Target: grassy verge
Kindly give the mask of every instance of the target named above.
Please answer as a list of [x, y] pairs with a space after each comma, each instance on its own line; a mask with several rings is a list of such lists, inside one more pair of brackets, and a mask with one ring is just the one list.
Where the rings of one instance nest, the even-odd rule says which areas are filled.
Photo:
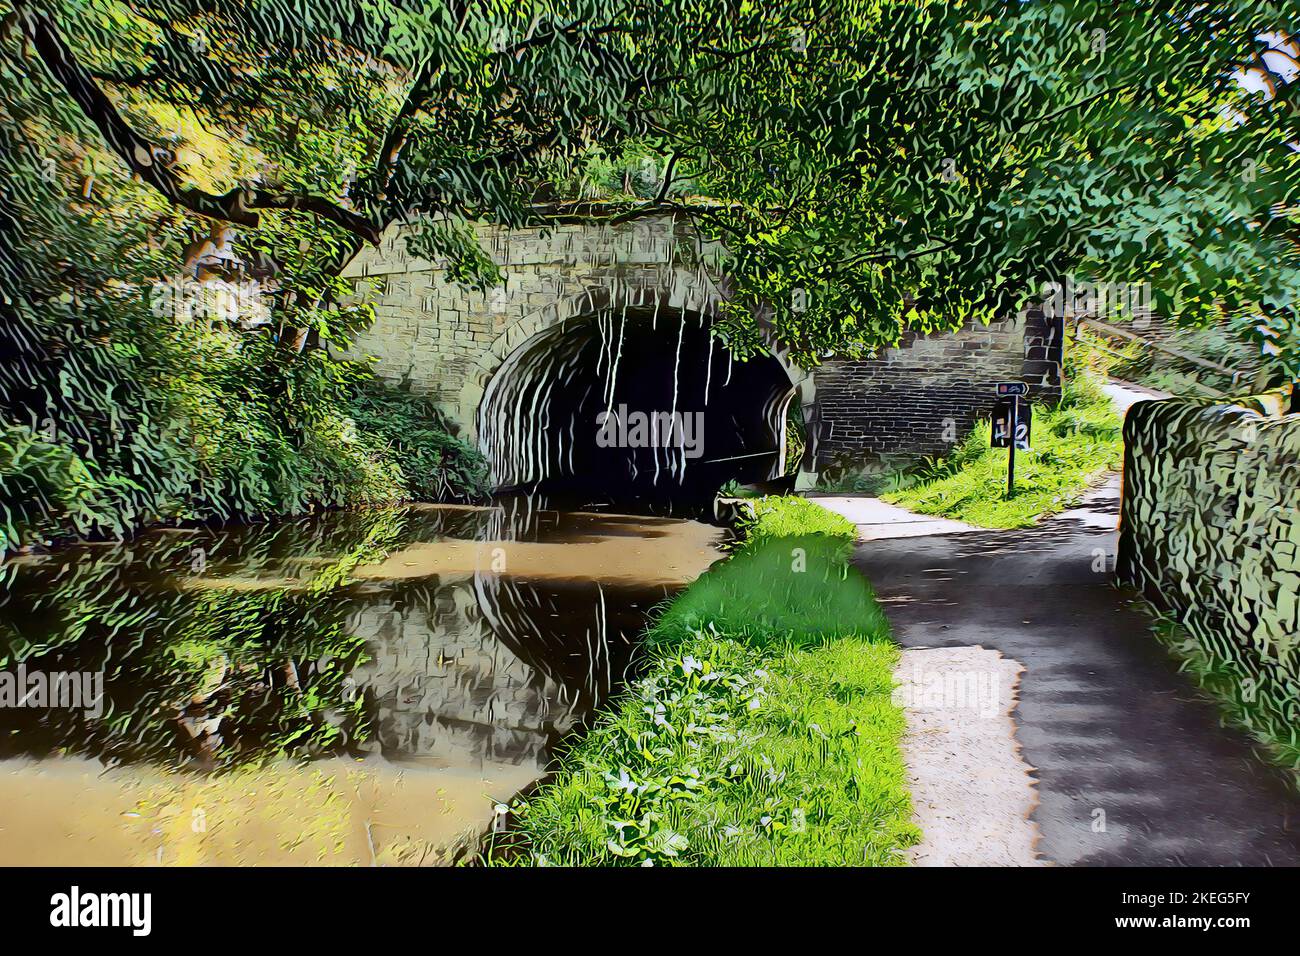
[[758, 501], [745, 545], [699, 578], [669, 606], [647, 635], [644, 673], [565, 757], [555, 779], [513, 806], [513, 830], [486, 851], [485, 861], [562, 865], [902, 865], [904, 849], [917, 841], [898, 741], [904, 730], [904, 715], [891, 699], [897, 651], [870, 586], [845, 560], [853, 531], [802, 498]]
[[990, 448], [990, 429], [987, 423], [978, 426], [949, 457], [896, 480], [897, 489], [881, 495], [884, 500], [916, 512], [946, 517], [982, 527], [1004, 529], [1030, 526], [1043, 516], [1059, 512], [1076, 504], [1099, 472], [1118, 469], [1122, 461], [1122, 420], [1093, 378], [1086, 374], [1071, 379], [1061, 403], [1054, 407], [1034, 406], [1032, 451], [1017, 453], [1017, 493], [1009, 500], [1006, 495], [1007, 450]]
[[741, 528], [749, 544], [768, 539], [805, 536], [816, 534], [840, 539], [847, 550], [856, 536], [856, 528], [849, 520], [806, 499], [798, 497], [765, 497], [753, 501], [750, 506], [751, 517], [741, 523]]

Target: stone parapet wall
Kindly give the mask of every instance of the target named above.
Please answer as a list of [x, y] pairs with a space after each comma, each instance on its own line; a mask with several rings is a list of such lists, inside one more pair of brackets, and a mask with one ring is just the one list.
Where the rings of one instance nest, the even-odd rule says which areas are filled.
[[1117, 574], [1120, 580], [1140, 588], [1155, 605], [1173, 615], [1208, 656], [1230, 672], [1241, 700], [1283, 725], [1300, 728], [1300, 458], [1300, 414], [1269, 418], [1242, 407], [1169, 400], [1137, 403], [1125, 421], [1125, 475]]

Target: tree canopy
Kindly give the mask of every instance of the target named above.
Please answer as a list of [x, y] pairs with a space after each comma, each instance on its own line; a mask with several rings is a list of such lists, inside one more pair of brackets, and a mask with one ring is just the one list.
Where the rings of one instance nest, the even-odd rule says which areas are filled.
[[[670, 212], [725, 248], [731, 303], [714, 329], [737, 357], [780, 346], [802, 363], [870, 353], [904, 334], [978, 323], [1040, 301], [1050, 283], [1148, 290], [1155, 310], [1183, 322], [1233, 330], [1258, 345], [1277, 384], [1300, 378], [1297, 94], [1300, 56], [1293, 3], [1031, 0], [0, 0], [0, 552], [53, 532], [116, 533], [157, 520], [301, 512], [318, 506], [477, 493], [482, 464], [426, 403], [377, 383], [371, 371], [330, 351], [372, 317], [340, 273], [359, 249], [402, 222], [413, 254], [445, 261], [450, 277], [482, 289], [503, 279], [470, 224], [617, 223]], [[234, 299], [207, 309], [212, 277], [232, 279]]]
[[[736, 296], [720, 332], [740, 355], [775, 341], [809, 364], [828, 352], [856, 355], [896, 340], [905, 329], [953, 328], [1021, 308], [1065, 276], [1120, 285], [1149, 284], [1156, 310], [1186, 322], [1234, 321], [1274, 357], [1281, 377], [1298, 376], [1297, 128], [1295, 10], [1289, 3], [988, 0], [495, 0], [431, 3], [414, 0], [66, 0], [53, 4], [3, 2], [5, 71], [24, 77], [33, 93], [5, 107], [32, 177], [53, 161], [107, 164], [190, 225], [206, 219], [235, 226], [237, 244], [271, 262], [280, 279], [280, 321], [330, 334], [323, 303], [343, 262], [395, 221], [410, 221], [422, 252], [446, 255], [463, 280], [488, 285], [499, 278], [465, 225], [474, 220], [536, 225], [585, 219], [624, 221], [665, 209], [690, 218], [703, 235], [724, 241]], [[17, 288], [49, 286], [28, 273]]]

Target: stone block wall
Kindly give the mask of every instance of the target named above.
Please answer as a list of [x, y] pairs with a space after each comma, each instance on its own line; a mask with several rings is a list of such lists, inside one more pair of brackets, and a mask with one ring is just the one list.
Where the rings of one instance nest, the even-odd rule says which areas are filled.
[[[507, 357], [530, 337], [571, 319], [622, 306], [714, 313], [725, 292], [726, 281], [717, 268], [721, 248], [697, 242], [684, 221], [668, 215], [632, 221], [616, 227], [560, 226], [549, 230], [478, 227], [479, 242], [503, 269], [505, 283], [484, 293], [467, 291], [446, 278], [443, 263], [410, 256], [402, 229], [389, 231], [378, 247], [364, 249], [343, 273], [375, 307], [376, 320], [348, 349], [352, 357], [373, 356], [380, 376], [434, 398], [467, 440], [477, 440], [477, 412], [489, 381]], [[812, 452], [803, 464], [807, 486], [817, 468], [837, 459], [893, 454], [943, 454], [991, 409], [996, 381], [1025, 379], [1038, 400], [1055, 400], [1060, 394], [1060, 324], [1033, 313], [945, 335], [912, 336], [872, 360], [830, 362], [810, 374], [778, 355], [805, 412]]]
[[706, 312], [715, 307], [720, 293], [706, 266], [716, 255], [716, 247], [694, 241], [683, 224], [670, 216], [646, 218], [616, 226], [558, 226], [547, 229], [514, 229], [485, 225], [477, 227], [477, 240], [503, 270], [504, 283], [484, 292], [469, 291], [446, 277], [445, 263], [412, 256], [407, 252], [406, 233], [398, 227], [385, 234], [378, 247], [366, 247], [343, 272], [356, 285], [358, 296], [374, 305], [376, 320], [351, 344], [350, 357], [374, 357], [377, 374], [437, 400], [467, 436], [475, 435], [477, 406], [489, 379], [507, 356], [531, 336], [573, 317], [619, 306], [660, 306]]
[[1024, 316], [1024, 360], [1020, 376], [1029, 386], [1030, 401], [1052, 404], [1060, 401], [1064, 384], [1063, 360], [1064, 356], [1064, 318], [1045, 315], [1041, 309], [1029, 309]]
[[1128, 413], [1125, 424], [1125, 469], [1117, 577], [1141, 589], [1154, 604], [1175, 616], [1198, 646], [1233, 677], [1236, 693], [1252, 712], [1266, 715], [1277, 726], [1300, 728], [1300, 535], [1300, 414], [1269, 418], [1242, 407], [1173, 400], [1138, 402]]
[[[819, 439], [817, 447], [819, 464], [901, 453], [943, 455], [980, 420], [988, 416], [995, 400], [994, 385], [1000, 381], [1020, 381], [1026, 372], [1028, 342], [1025, 317], [1014, 317], [949, 333], [928, 336], [906, 335], [899, 345], [873, 359], [829, 362], [816, 371]], [[1038, 397], [1052, 399], [1051, 386], [1037, 389]], [[1059, 398], [1059, 371], [1054, 383]]]

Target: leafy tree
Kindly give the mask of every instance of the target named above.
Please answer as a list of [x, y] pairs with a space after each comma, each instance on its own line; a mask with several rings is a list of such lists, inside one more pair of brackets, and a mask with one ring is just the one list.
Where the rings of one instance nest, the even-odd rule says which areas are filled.
[[[24, 14], [57, 30], [51, 43], [86, 23], [106, 32], [86, 36], [74, 62], [86, 62], [81, 78], [111, 62], [127, 70], [133, 42], [153, 28], [123, 5], [73, 4], [52, 19], [48, 7], [0, 8], [0, 357], [0, 553], [68, 532], [121, 535], [151, 521], [279, 514], [428, 494], [461, 497], [481, 492], [481, 462], [424, 404], [375, 385], [368, 370], [315, 349], [297, 353], [294, 335], [278, 334], [284, 320], [305, 322], [325, 342], [367, 319], [367, 309], [330, 302], [339, 280], [309, 265], [311, 253], [330, 242], [329, 230], [314, 230], [312, 213], [270, 211], [257, 229], [197, 215], [187, 205], [259, 169], [253, 151], [237, 138], [228, 143], [198, 103], [210, 88], [197, 85], [191, 107], [137, 92], [125, 71], [121, 90], [92, 75], [93, 84], [111, 92], [98, 119], [79, 105], [41, 58], [38, 45], [23, 33]], [[113, 118], [147, 134], [175, 188], [158, 188], [132, 172], [99, 127]], [[423, 429], [394, 438], [368, 423], [392, 411], [422, 416]], [[269, 324], [248, 287], [275, 290]], [[204, 276], [231, 279], [231, 285], [193, 283]], [[277, 264], [264, 249], [291, 249]]]
[[[1227, 323], [1258, 342], [1280, 382], [1299, 375], [1296, 100], [1300, 53], [1291, 4], [1249, 0], [1139, 0], [1121, 5], [1084, 0], [458, 0], [437, 4], [416, 0], [1, 0], [0, 284], [10, 362], [0, 369], [6, 424], [0, 459], [53, 507], [83, 511], [88, 526], [111, 514], [188, 513], [184, 501], [239, 500], [238, 510], [266, 510], [278, 496], [305, 508], [322, 499], [314, 488], [360, 482], [372, 497], [395, 485], [375, 446], [353, 441], [344, 404], [365, 375], [303, 345], [342, 343], [370, 314], [343, 299], [342, 265], [396, 222], [408, 223], [412, 252], [444, 256], [460, 280], [484, 287], [500, 277], [466, 225], [480, 219], [512, 225], [624, 221], [672, 212], [725, 245], [734, 299], [718, 332], [741, 357], [775, 343], [809, 365], [828, 352], [857, 356], [897, 340], [905, 329], [956, 328], [1032, 304], [1062, 279], [1150, 287], [1155, 308], [1185, 323]], [[270, 321], [243, 313], [182, 335], [159, 320], [153, 295], [159, 280], [218, 276], [256, 283], [272, 302]], [[72, 444], [40, 440], [47, 418]]]
[[805, 4], [790, 9], [787, 34], [775, 33], [756, 9], [741, 14], [739, 33], [768, 39], [762, 56], [744, 56], [733, 42], [713, 69], [687, 70], [679, 92], [694, 108], [665, 118], [667, 146], [689, 159], [702, 192], [727, 201], [697, 217], [727, 242], [740, 297], [731, 322], [754, 343], [766, 309], [778, 340], [810, 353], [867, 349], [895, 340], [904, 328], [951, 328], [1039, 302], [1045, 283], [1066, 279], [1150, 288], [1155, 309], [1194, 325], [1229, 319], [1253, 335], [1275, 356], [1278, 377], [1295, 379], [1300, 371], [1294, 312], [1300, 285], [1296, 222], [1300, 161], [1296, 148], [1297, 41], [1261, 29], [1294, 26], [1295, 10], [1280, 4], [982, 2]]
[[[416, 243], [422, 251], [451, 254], [469, 282], [496, 279], [490, 262], [471, 240], [466, 217], [523, 223], [546, 166], [567, 151], [643, 130], [633, 107], [638, 79], [633, 56], [596, 41], [602, 36], [631, 33], [632, 19], [618, 4], [579, 1], [551, 11], [545, 4], [487, 3], [341, 2], [215, 4], [201, 0], [123, 3], [118, 0], [72, 0], [50, 15], [20, 2], [10, 18], [69, 111], [73, 128], [89, 124], [136, 180], [186, 212], [241, 228], [242, 252], [263, 254], [276, 271], [282, 321], [329, 335], [312, 311], [340, 290], [329, 281], [364, 242], [374, 242], [390, 223], [424, 214]], [[195, 121], [216, 157], [187, 134], [187, 120]]]
[[[43, 64], [138, 177], [187, 210], [258, 230], [252, 240], [294, 279], [286, 302], [306, 325], [341, 262], [395, 221], [419, 215], [418, 248], [451, 255], [469, 281], [492, 282], [493, 268], [462, 227], [469, 218], [521, 224], [679, 212], [727, 244], [738, 295], [726, 334], [741, 353], [759, 347], [761, 325], [808, 362], [826, 350], [856, 353], [897, 339], [904, 327], [943, 328], [992, 317], [1039, 298], [1044, 283], [1070, 275], [1097, 282], [1151, 285], [1157, 309], [1195, 323], [1236, 316], [1283, 352], [1297, 292], [1295, 216], [1295, 43], [1288, 38], [1295, 12], [1279, 2], [969, 2], [601, 0], [508, 3], [316, 2], [169, 0], [93, 0], [46, 17], [19, 3], [15, 18]], [[663, 187], [616, 211], [594, 207], [566, 188], [575, 170], [627, 154], [647, 159]], [[242, 169], [200, 170], [159, 143], [166, 133], [141, 113], [157, 103], [195, 112], [242, 158]], [[688, 177], [697, 198], [685, 201], [670, 186]], [[1247, 70], [1264, 82], [1242, 85]]]

